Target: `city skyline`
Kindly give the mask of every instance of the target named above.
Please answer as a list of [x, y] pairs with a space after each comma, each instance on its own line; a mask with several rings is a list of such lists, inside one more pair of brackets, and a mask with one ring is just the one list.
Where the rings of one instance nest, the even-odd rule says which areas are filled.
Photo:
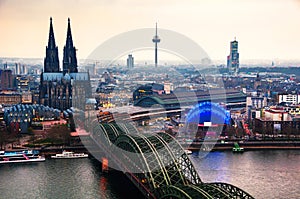
[[[33, 1], [20, 2], [14, 1], [2, 1], [0, 3], [0, 26], [3, 31], [0, 40], [0, 57], [44, 58], [45, 48], [47, 41], [49, 18], [52, 16], [57, 46], [64, 46], [66, 30], [65, 26], [69, 16], [72, 21], [73, 36], [75, 41], [79, 59], [84, 59], [101, 43], [120, 33], [141, 28], [153, 28], [157, 20], [160, 28], [172, 30], [187, 36], [196, 42], [207, 52], [211, 59], [224, 60], [224, 64], [229, 51], [229, 46], [234, 37], [239, 41], [240, 60], [257, 59], [277, 60], [275, 59], [297, 60], [300, 54], [300, 39], [298, 39], [300, 22], [300, 2], [295, 0], [259, 1], [246, 1], [240, 2], [236, 0], [224, 1], [192, 1], [184, 3], [180, 1], [150, 2], [141, 2], [133, 0], [126, 4], [120, 1], [92, 1], [66, 1], [62, 2], [45, 0], [37, 2]], [[59, 48], [59, 59], [62, 60], [62, 48]], [[148, 38], [150, 43], [152, 38]]]

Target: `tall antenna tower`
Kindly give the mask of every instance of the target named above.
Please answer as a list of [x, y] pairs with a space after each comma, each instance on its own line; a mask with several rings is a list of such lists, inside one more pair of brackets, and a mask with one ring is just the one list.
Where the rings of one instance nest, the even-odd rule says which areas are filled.
[[155, 35], [152, 40], [153, 43], [155, 43], [155, 66], [156, 68], [158, 64], [157, 49], [157, 45], [160, 41], [160, 38], [158, 37], [157, 30], [157, 22], [156, 24], [156, 30]]

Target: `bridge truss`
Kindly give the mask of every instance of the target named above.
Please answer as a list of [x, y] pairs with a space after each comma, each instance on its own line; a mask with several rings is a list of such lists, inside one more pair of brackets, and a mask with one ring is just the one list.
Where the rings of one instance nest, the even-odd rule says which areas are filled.
[[134, 126], [127, 123], [114, 123], [100, 124], [93, 121], [91, 125], [93, 129], [90, 129], [92, 133], [91, 137], [109, 157], [127, 176], [140, 190], [144, 194], [146, 198], [162, 198], [195, 199], [205, 198], [209, 199], [220, 198], [253, 199], [251, 195], [239, 188], [233, 185], [219, 182], [213, 183], [203, 183], [191, 161], [179, 143], [171, 135], [164, 133], [149, 134], [139, 133]]

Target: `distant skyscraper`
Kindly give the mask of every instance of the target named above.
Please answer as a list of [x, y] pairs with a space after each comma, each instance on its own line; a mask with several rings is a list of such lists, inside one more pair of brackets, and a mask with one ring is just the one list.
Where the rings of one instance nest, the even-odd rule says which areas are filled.
[[21, 74], [21, 64], [19, 63], [15, 63], [15, 75], [17, 75]]
[[227, 57], [227, 67], [229, 71], [229, 73], [233, 74], [237, 74], [239, 71], [239, 60], [238, 45], [238, 41], [236, 41], [236, 38], [234, 41], [230, 42], [230, 53]]
[[129, 68], [133, 68], [134, 66], [134, 58], [131, 53], [130, 55], [129, 53], [127, 60], [127, 67]]
[[19, 73], [19, 67], [17, 63], [15, 63], [15, 75], [18, 75]]
[[22, 65], [22, 74], [27, 74], [27, 67], [24, 65]]
[[153, 42], [154, 44], [155, 42], [155, 66], [156, 68], [158, 64], [157, 49], [157, 45], [160, 41], [160, 38], [158, 37], [157, 30], [157, 22], [156, 25], [156, 31], [155, 35], [152, 40]]

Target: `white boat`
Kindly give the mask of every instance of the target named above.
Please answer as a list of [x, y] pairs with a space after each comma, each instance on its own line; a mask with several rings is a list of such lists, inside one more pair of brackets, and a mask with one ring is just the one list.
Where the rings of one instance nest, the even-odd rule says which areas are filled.
[[28, 156], [25, 154], [21, 155], [23, 156], [11, 156], [1, 157], [0, 160], [0, 164], [6, 164], [15, 163], [19, 163], [36, 162], [41, 162], [45, 161], [45, 157], [37, 155], [34, 155]]
[[63, 151], [61, 154], [57, 154], [53, 156], [51, 156], [51, 158], [58, 159], [66, 159], [81, 158], [87, 158], [88, 156], [88, 154], [82, 153], [76, 153], [68, 151]]
[[190, 150], [184, 149], [186, 150], [184, 150], [187, 155], [191, 155], [192, 153], [192, 151]]

